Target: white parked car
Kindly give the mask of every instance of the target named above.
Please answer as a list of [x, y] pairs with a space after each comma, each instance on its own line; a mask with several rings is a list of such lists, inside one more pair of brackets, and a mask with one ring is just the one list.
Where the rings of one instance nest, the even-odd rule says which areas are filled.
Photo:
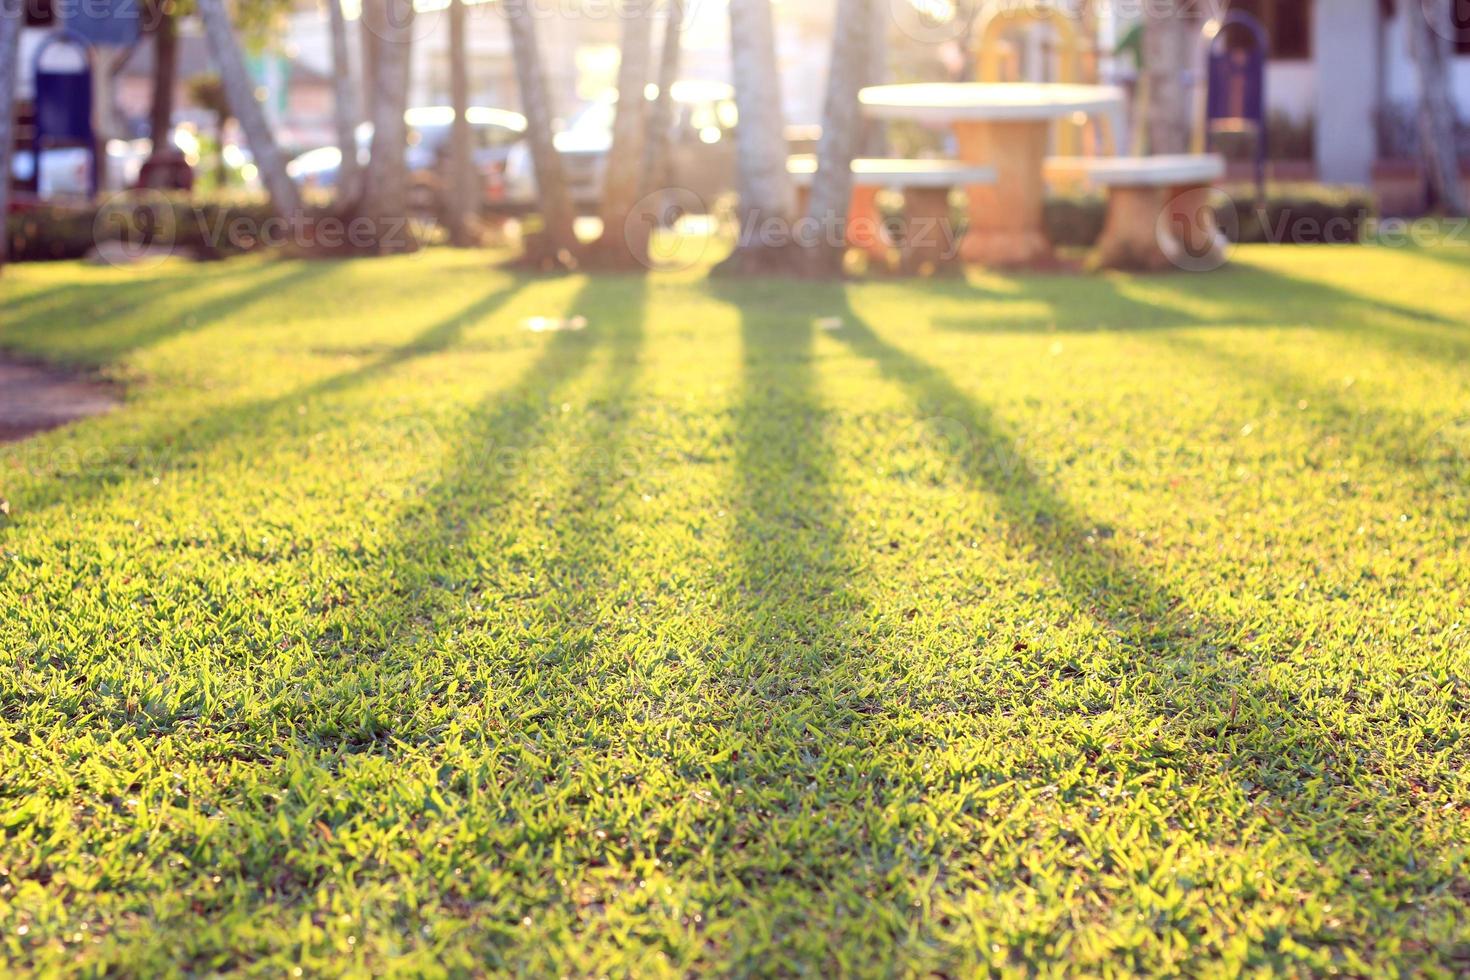
[[[454, 115], [452, 107], [432, 106], [409, 109], [405, 114], [408, 133], [406, 160], [411, 176], [411, 202], [416, 212], [429, 216], [437, 214], [445, 183], [444, 172]], [[504, 203], [504, 176], [507, 156], [522, 139], [526, 126], [525, 118], [518, 113], [496, 108], [473, 106], [466, 111], [472, 139], [472, 161], [484, 189], [484, 206], [491, 211]], [[294, 158], [288, 166], [288, 174], [302, 187], [330, 189], [336, 186], [341, 163], [341, 152], [334, 145], [308, 151]], [[363, 123], [356, 131], [360, 164], [367, 165], [373, 130], [371, 123]]]
[[[732, 86], [719, 82], [679, 81], [673, 86], [674, 114], [671, 138], [671, 184], [692, 193], [709, 207], [735, 187], [736, 162], [734, 132], [738, 119]], [[610, 93], [577, 113], [568, 127], [554, 137], [563, 165], [574, 205], [583, 212], [595, 212], [600, 202], [617, 106], [616, 93]], [[513, 147], [507, 160], [505, 178], [507, 203], [516, 208], [534, 208], [537, 198], [534, 168], [529, 146], [524, 140]], [[650, 84], [645, 94], [651, 103], [658, 96], [658, 87]]]

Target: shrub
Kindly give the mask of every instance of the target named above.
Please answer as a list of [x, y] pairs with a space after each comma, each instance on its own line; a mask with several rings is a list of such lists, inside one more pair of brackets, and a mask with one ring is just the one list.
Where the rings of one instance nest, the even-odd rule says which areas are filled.
[[[1233, 240], [1244, 243], [1305, 244], [1349, 244], [1361, 242], [1375, 211], [1370, 195], [1354, 189], [1309, 184], [1273, 186], [1264, 202], [1256, 202], [1252, 188], [1225, 188], [1221, 204], [1232, 209], [1234, 215], [1217, 212], [1217, 220]], [[1046, 202], [1045, 224], [1048, 235], [1057, 246], [1089, 247], [1096, 243], [1104, 224], [1107, 204], [1103, 196], [1055, 197]]]
[[265, 202], [249, 199], [191, 200], [183, 196], [174, 197], [153, 193], [143, 196], [114, 196], [105, 202], [80, 205], [43, 203], [8, 216], [5, 229], [10, 245], [8, 260], [15, 262], [68, 260], [87, 256], [95, 246], [112, 241], [170, 246], [180, 253], [210, 259], [251, 251], [260, 243], [250, 235], [229, 233], [232, 228], [259, 228], [272, 212]]
[[1222, 216], [1222, 225], [1235, 241], [1247, 243], [1298, 244], [1303, 245], [1360, 243], [1376, 211], [1371, 196], [1358, 190], [1317, 185], [1289, 185], [1272, 189], [1263, 203], [1257, 203], [1246, 188], [1230, 195], [1236, 215], [1233, 222]]

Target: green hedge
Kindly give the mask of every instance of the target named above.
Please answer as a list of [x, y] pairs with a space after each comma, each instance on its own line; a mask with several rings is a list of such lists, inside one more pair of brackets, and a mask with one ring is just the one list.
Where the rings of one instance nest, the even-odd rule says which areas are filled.
[[218, 258], [251, 250], [260, 244], [252, 235], [237, 230], [260, 228], [272, 212], [265, 202], [251, 199], [192, 201], [185, 198], [152, 194], [135, 197], [118, 195], [101, 204], [80, 206], [44, 204], [9, 216], [5, 228], [9, 241], [8, 261], [16, 262], [65, 260], [85, 257], [95, 246], [111, 241], [170, 246], [180, 253], [202, 258]]
[[[1217, 219], [1233, 240], [1244, 243], [1302, 244], [1351, 244], [1361, 242], [1376, 211], [1371, 196], [1363, 191], [1317, 185], [1283, 185], [1270, 188], [1265, 202], [1256, 202], [1253, 187], [1226, 187], [1221, 197], [1222, 208], [1217, 208]], [[1046, 229], [1053, 242], [1061, 246], [1092, 247], [1101, 233], [1107, 205], [1102, 195], [1049, 198], [1045, 210]], [[1223, 212], [1223, 206], [1233, 209], [1233, 216]]]

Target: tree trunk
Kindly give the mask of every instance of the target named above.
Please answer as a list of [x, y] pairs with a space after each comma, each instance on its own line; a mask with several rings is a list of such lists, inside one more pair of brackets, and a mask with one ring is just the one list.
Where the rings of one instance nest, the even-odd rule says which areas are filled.
[[366, 16], [359, 16], [359, 35], [362, 64], [362, 76], [360, 80], [360, 89], [363, 106], [371, 105], [374, 97], [377, 73], [378, 57], [378, 38], [370, 27]]
[[791, 219], [794, 209], [794, 189], [787, 167], [787, 153], [771, 0], [729, 0], [732, 71], [740, 122], [736, 132], [740, 228], [735, 253], [714, 271], [720, 275], [763, 274], [791, 269]]
[[1454, 38], [1453, 0], [1424, 0], [1422, 6], [1411, 3], [1403, 6], [1410, 37], [1410, 51], [1417, 68], [1420, 90], [1418, 121], [1422, 157], [1434, 202], [1451, 217], [1467, 215], [1466, 195], [1461, 180], [1457, 141], [1457, 121], [1450, 77]]
[[618, 82], [618, 103], [602, 191], [602, 235], [591, 254], [601, 267], [628, 270], [646, 268], [649, 263], [648, 245], [652, 229], [633, 212], [638, 205], [648, 126], [646, 90], [651, 75], [652, 4], [641, 0], [620, 4], [622, 20], [622, 38]]
[[457, 247], [469, 247], [475, 243], [475, 217], [478, 210], [478, 196], [475, 192], [474, 172], [471, 147], [472, 137], [467, 113], [470, 99], [467, 56], [465, 0], [451, 0], [449, 11], [450, 83], [452, 105], [455, 113], [450, 138], [447, 165], [447, 185], [443, 209], [446, 227], [452, 244]]
[[815, 230], [816, 240], [802, 243], [806, 249], [805, 274], [822, 278], [840, 277], [847, 247], [846, 230], [853, 190], [852, 165], [864, 133], [858, 93], [871, 69], [868, 45], [873, 20], [870, 0], [838, 0], [821, 137], [818, 150], [818, 171], [813, 182], [808, 225]]
[[[867, 86], [885, 84], [888, 78], [889, 30], [891, 13], [886, 3], [880, 0], [869, 4], [869, 15], [872, 27], [867, 40], [867, 69], [863, 84]], [[864, 124], [863, 155], [880, 159], [889, 156], [889, 144], [887, 126], [882, 120], [866, 120]], [[960, 11], [956, 8], [955, 15], [960, 17]]]
[[1147, 118], [1143, 122], [1148, 138], [1148, 151], [1153, 154], [1190, 153], [1193, 124], [1193, 104], [1187, 82], [1196, 65], [1202, 26], [1192, 0], [1155, 0], [1146, 7], [1143, 40], [1143, 73], [1148, 93]]
[[[645, 197], [668, 189], [674, 178], [670, 170], [671, 142], [674, 114], [673, 88], [678, 79], [680, 71], [684, 17], [684, 0], [668, 0], [658, 79], [658, 95], [650, 111], [644, 155], [640, 197]], [[658, 207], [650, 207], [650, 214], [657, 214]]]
[[533, 160], [543, 227], [541, 231], [527, 240], [527, 261], [536, 265], [565, 267], [574, 264], [578, 248], [574, 227], [574, 213], [560, 156], [555, 147], [552, 125], [553, 113], [536, 33], [536, 12], [529, 7], [529, 0], [513, 0], [505, 5], [522, 103], [522, 111], [527, 121], [527, 137]]
[[277, 145], [262, 108], [255, 96], [255, 85], [247, 70], [223, 0], [197, 0], [197, 7], [232, 115], [238, 120], [254, 159], [255, 165], [270, 196], [273, 208], [277, 215], [290, 219], [301, 210], [300, 196], [286, 169], [286, 162]]
[[341, 0], [326, 0], [329, 14], [334, 78], [334, 119], [337, 139], [342, 157], [338, 177], [337, 199], [339, 208], [345, 211], [354, 206], [361, 192], [361, 175], [357, 147], [356, 131], [360, 118], [356, 85], [350, 59], [347, 22], [341, 6]]
[[23, 21], [23, 9], [21, 0], [0, 0], [0, 65], [6, 66], [0, 72], [0, 270], [8, 258], [9, 242], [8, 220], [11, 182], [11, 167], [14, 145], [15, 91], [19, 36]]
[[221, 113], [216, 118], [217, 151], [216, 156], [216, 174], [217, 190], [222, 192], [228, 189], [229, 182], [229, 168], [225, 153], [225, 133], [231, 117], [225, 113]]
[[377, 255], [413, 251], [417, 246], [409, 226], [409, 174], [406, 161], [407, 129], [404, 116], [407, 108], [414, 6], [412, 0], [370, 0], [363, 5], [363, 14], [367, 27], [375, 37], [376, 60], [372, 101], [373, 138], [359, 214], [373, 221]]
[[154, 62], [152, 98], [149, 115], [149, 131], [152, 156], [157, 157], [161, 151], [172, 150], [168, 140], [172, 124], [177, 66], [177, 22], [169, 7], [168, 0], [159, 0], [153, 6], [153, 13], [157, 19], [153, 32]]

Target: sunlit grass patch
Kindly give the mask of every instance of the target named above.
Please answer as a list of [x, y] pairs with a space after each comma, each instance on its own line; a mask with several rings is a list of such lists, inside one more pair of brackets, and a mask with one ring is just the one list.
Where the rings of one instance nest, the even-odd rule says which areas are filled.
[[[467, 252], [357, 263], [176, 265], [135, 273], [69, 265], [8, 267], [0, 288], [0, 347], [96, 367], [129, 385], [120, 411], [0, 452], [0, 719], [6, 776], [0, 807], [0, 946], [12, 967], [31, 969], [603, 973], [1088, 971], [1366, 973], [1470, 969], [1470, 792], [1466, 772], [1470, 561], [1469, 298], [1460, 258], [1427, 251], [1247, 248], [1220, 274], [1164, 277], [997, 277], [913, 284], [709, 283], [690, 270], [640, 278], [518, 278]], [[587, 318], [582, 330], [527, 330], [536, 318]]]

